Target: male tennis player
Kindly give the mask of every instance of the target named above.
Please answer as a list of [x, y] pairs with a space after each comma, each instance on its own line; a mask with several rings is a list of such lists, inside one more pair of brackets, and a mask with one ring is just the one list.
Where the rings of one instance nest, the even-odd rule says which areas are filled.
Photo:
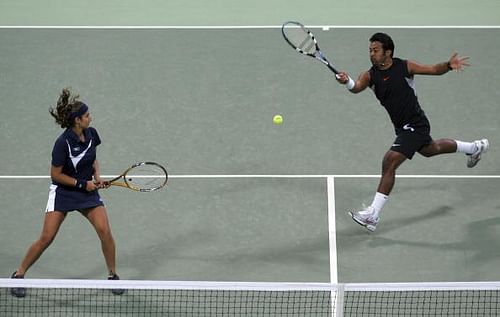
[[468, 65], [468, 57], [462, 57], [454, 53], [448, 61], [431, 65], [425, 65], [409, 60], [404, 60], [393, 57], [394, 49], [394, 43], [389, 35], [382, 33], [376, 33], [370, 38], [369, 53], [370, 59], [373, 65], [368, 71], [362, 72], [355, 82], [345, 71], [336, 76], [339, 83], [344, 84], [353, 93], [358, 93], [370, 87], [381, 104], [386, 109], [395, 128], [396, 138], [390, 149], [385, 154], [382, 164], [382, 173], [376, 194], [371, 205], [360, 211], [353, 211], [349, 213], [354, 221], [371, 231], [375, 230], [380, 219], [379, 215], [394, 185], [396, 169], [407, 159], [412, 159], [413, 155], [417, 152], [426, 157], [447, 153], [459, 152], [467, 155], [467, 165], [470, 169], [475, 166], [489, 147], [488, 139], [483, 139], [472, 142], [465, 142], [448, 139], [433, 140], [430, 135], [430, 124], [424, 112], [421, 108], [416, 93], [414, 83], [414, 75], [442, 75], [452, 70], [461, 71]]
[[[17, 270], [12, 274], [12, 278], [23, 278], [25, 273], [35, 262], [52, 242], [68, 213], [77, 210], [88, 219], [95, 229], [100, 239], [102, 249], [109, 274], [108, 279], [113, 280], [119, 279], [115, 269], [115, 245], [104, 204], [99, 195], [97, 189], [105, 186], [100, 177], [99, 165], [96, 156], [96, 148], [101, 142], [97, 131], [90, 126], [91, 119], [87, 104], [77, 100], [78, 96], [72, 96], [68, 89], [63, 89], [55, 108], [50, 109], [51, 114], [59, 125], [66, 130], [56, 139], [52, 152], [52, 162], [50, 171], [52, 180], [50, 187], [43, 227], [40, 237], [31, 245]], [[26, 292], [25, 288], [13, 288], [10, 293], [17, 297], [24, 297]], [[111, 290], [116, 294], [122, 294], [123, 290]]]

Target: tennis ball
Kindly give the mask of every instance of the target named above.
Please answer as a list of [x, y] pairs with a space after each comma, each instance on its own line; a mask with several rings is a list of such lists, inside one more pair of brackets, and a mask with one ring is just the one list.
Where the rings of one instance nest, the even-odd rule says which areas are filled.
[[283, 117], [280, 115], [275, 115], [273, 118], [273, 123], [277, 125], [281, 125], [283, 122]]

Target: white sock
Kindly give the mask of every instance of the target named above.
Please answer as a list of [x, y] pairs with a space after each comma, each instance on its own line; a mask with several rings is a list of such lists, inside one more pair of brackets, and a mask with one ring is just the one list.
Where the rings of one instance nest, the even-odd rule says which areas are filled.
[[387, 201], [389, 197], [390, 196], [377, 192], [374, 197], [373, 201], [371, 205], [374, 209], [375, 213], [374, 217], [378, 217], [384, 205]]
[[477, 149], [477, 148], [474, 142], [464, 142], [456, 140], [457, 147], [457, 151], [456, 152], [468, 154], [470, 154], [474, 153]]

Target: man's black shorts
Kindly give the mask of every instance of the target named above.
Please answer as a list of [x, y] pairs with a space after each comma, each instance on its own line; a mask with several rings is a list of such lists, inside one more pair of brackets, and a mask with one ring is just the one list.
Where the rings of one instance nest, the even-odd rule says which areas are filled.
[[408, 159], [412, 159], [415, 153], [419, 151], [423, 147], [430, 144], [433, 141], [430, 135], [430, 124], [427, 118], [424, 116], [417, 121], [412, 123], [406, 124], [400, 128], [396, 128], [396, 134], [397, 136], [393, 144], [390, 149], [397, 152], [401, 153], [407, 157]]

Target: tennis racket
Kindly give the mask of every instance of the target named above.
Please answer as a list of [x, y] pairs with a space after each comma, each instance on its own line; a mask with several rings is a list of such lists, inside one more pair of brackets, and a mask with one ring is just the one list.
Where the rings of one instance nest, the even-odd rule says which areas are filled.
[[111, 180], [103, 182], [107, 186], [118, 186], [141, 192], [149, 192], [159, 190], [167, 184], [168, 178], [168, 174], [165, 168], [158, 163], [150, 162], [140, 162], [134, 164], [117, 177]]
[[320, 61], [324, 64], [333, 72], [337, 75], [339, 73], [332, 63], [330, 63], [324, 54], [320, 49], [316, 39], [312, 33], [302, 24], [298, 22], [292, 21], [287, 21], [282, 26], [282, 34], [285, 39], [287, 43], [300, 53], [314, 58]]

